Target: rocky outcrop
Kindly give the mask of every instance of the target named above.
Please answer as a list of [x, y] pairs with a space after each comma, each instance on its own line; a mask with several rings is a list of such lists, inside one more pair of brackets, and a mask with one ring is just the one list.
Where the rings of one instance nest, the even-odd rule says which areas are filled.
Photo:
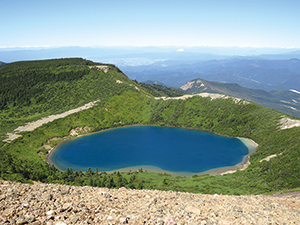
[[102, 65], [99, 65], [95, 66], [89, 66], [89, 68], [97, 68], [99, 71], [99, 69], [104, 71], [106, 74], [108, 72], [110, 68], [108, 66]]
[[299, 127], [300, 125], [300, 120], [295, 119], [291, 119], [287, 117], [282, 117], [280, 121], [280, 125], [279, 123], [280, 129], [289, 129], [295, 127]]
[[77, 127], [73, 129], [70, 130], [69, 135], [72, 136], [78, 136], [78, 135], [86, 133], [90, 131], [91, 129], [90, 127], [86, 126], [82, 127], [84, 128], [80, 127]]
[[202, 87], [206, 87], [205, 86], [201, 80], [199, 79], [191, 81], [180, 87], [180, 89], [184, 90], [185, 91], [194, 87], [198, 88]]
[[47, 140], [47, 142], [48, 144], [52, 142], [52, 141], [56, 141], [62, 139], [61, 137], [54, 137]]
[[288, 195], [270, 196], [264, 195], [234, 196], [197, 194], [169, 191], [145, 190], [132, 190], [123, 188], [117, 189], [113, 189], [90, 187], [81, 187], [53, 184], [38, 184], [30, 185], [0, 180], [0, 224], [7, 224], [83, 224], [197, 224], [300, 224], [300, 197], [299, 193], [292, 193]]

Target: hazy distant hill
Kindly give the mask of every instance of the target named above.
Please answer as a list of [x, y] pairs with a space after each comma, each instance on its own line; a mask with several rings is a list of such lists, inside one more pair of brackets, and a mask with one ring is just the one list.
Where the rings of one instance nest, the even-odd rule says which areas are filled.
[[137, 81], [138, 84], [142, 87], [148, 90], [153, 96], [158, 97], [164, 96], [166, 97], [170, 97], [181, 96], [185, 94], [185, 92], [179, 89], [168, 87], [164, 87], [166, 86], [154, 82], [149, 82], [149, 84], [145, 82], [146, 83], [139, 82]]
[[259, 89], [254, 89], [246, 88], [234, 83], [224, 83], [208, 81], [199, 78], [191, 81], [180, 87], [180, 89], [188, 93], [208, 92], [209, 93], [219, 93], [234, 96], [248, 100], [269, 108], [270, 108], [292, 115], [300, 118], [300, 93], [297, 93], [297, 91], [285, 90], [278, 90], [269, 92]]
[[148, 81], [144, 81], [143, 83], [151, 85], [155, 84], [163, 86], [166, 86], [161, 82], [157, 81], [147, 80]]
[[149, 65], [131, 67], [129, 66], [124, 66], [120, 68], [127, 74], [129, 78], [138, 80], [142, 82], [148, 80], [157, 80], [168, 86], [175, 87], [179, 87], [193, 79], [200, 77], [207, 80], [223, 82], [224, 83], [236, 83], [242, 86], [250, 88], [267, 90], [265, 91], [278, 90], [299, 89], [300, 85], [300, 61], [298, 58], [294, 58], [287, 60], [267, 60], [256, 57], [249, 58], [240, 57], [223, 60], [215, 60], [186, 63], [170, 61], [159, 62]]
[[1, 61], [0, 60], [0, 65], [3, 65], [5, 63]]

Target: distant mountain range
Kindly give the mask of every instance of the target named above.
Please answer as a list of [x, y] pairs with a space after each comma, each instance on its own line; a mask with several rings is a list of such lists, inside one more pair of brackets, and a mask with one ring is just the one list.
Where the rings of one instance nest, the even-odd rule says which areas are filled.
[[12, 62], [26, 60], [34, 60], [56, 58], [80, 57], [99, 62], [112, 63], [118, 66], [127, 66], [148, 65], [156, 62], [160, 62], [172, 60], [173, 61], [189, 63], [198, 61], [217, 60], [236, 58], [237, 56], [241, 56], [249, 58], [254, 58], [274, 60], [286, 60], [292, 58], [300, 58], [300, 49], [272, 48], [258, 48], [250, 47], [246, 48], [236, 47], [218, 47], [200, 46], [196, 47], [178, 46], [142, 46], [138, 47], [134, 46], [108, 46], [88, 47], [71, 46], [67, 47], [24, 47], [0, 48], [0, 60], [7, 63]]
[[166, 47], [77, 47], [72, 47], [48, 48], [4, 48], [0, 49], [0, 60], [7, 63], [16, 61], [27, 60], [33, 60], [55, 58], [80, 57], [103, 63], [112, 63], [118, 66], [131, 79], [135, 79], [141, 82], [149, 80], [158, 81], [170, 87], [178, 88], [191, 80], [199, 77], [207, 80], [228, 83], [236, 83], [244, 87], [258, 89], [262, 89], [267, 91], [276, 90], [285, 90], [294, 89], [299, 91], [300, 83], [300, 49], [276, 49], [254, 48], [240, 48], [234, 47], [230, 48], [214, 47], [180, 47], [176, 46]]
[[199, 78], [191, 81], [180, 87], [180, 89], [188, 93], [194, 94], [200, 92], [217, 93], [234, 96], [248, 100], [269, 108], [271, 108], [291, 115], [300, 118], [300, 92], [293, 90], [277, 90], [268, 92], [264, 90], [258, 89], [252, 89], [243, 87], [238, 84], [232, 83], [224, 83], [208, 81]]
[[293, 58], [286, 60], [272, 60], [260, 59], [259, 57], [253, 58], [239, 57], [235, 58], [220, 60], [201, 61], [188, 63], [181, 63], [177, 61], [171, 61], [157, 62], [150, 65], [136, 66], [124, 66], [120, 67], [124, 73], [128, 75], [129, 78], [143, 82], [147, 80], [157, 80], [163, 83], [167, 86], [180, 88], [179, 87], [193, 79], [201, 77], [201, 78], [212, 81], [217, 81], [225, 83], [236, 83], [247, 88], [262, 89], [267, 91], [276, 90], [280, 90], [299, 89], [300, 85], [300, 60], [297, 58]]
[[[74, 57], [78, 56], [93, 60], [93, 61], [116, 64], [130, 79], [149, 84], [156, 84], [153, 89], [156, 93], [161, 93], [161, 89], [158, 85], [178, 88], [196, 78], [202, 78], [203, 82], [206, 80], [218, 82], [218, 88], [216, 89], [217, 83], [214, 83], [214, 92], [228, 94], [240, 97], [277, 110], [299, 117], [299, 102], [298, 98], [300, 86], [300, 53], [299, 49], [266, 49], [244, 48], [188, 47], [181, 48], [172, 46], [174, 47], [101, 47], [97, 48], [81, 47], [39, 48], [24, 48], [0, 49], [0, 61], [9, 62], [23, 60]], [[175, 93], [173, 89], [170, 93]]]
[[6, 64], [4, 62], [0, 61], [0, 65]]

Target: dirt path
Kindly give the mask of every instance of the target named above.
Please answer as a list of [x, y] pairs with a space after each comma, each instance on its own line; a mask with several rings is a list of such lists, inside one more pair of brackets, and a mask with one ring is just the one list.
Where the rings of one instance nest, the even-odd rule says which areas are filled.
[[48, 116], [36, 121], [28, 123], [26, 125], [16, 128], [13, 133], [7, 133], [8, 138], [2, 141], [4, 141], [9, 142], [21, 136], [17, 133], [24, 131], [32, 131], [38, 127], [42, 126], [42, 125], [60, 118], [63, 118], [71, 114], [93, 107], [99, 100], [98, 100], [86, 104], [82, 106], [65, 112], [60, 114], [52, 115]]

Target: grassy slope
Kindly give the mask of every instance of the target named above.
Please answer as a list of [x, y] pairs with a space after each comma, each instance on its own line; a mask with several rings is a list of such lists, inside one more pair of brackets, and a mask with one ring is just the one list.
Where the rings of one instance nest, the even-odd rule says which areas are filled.
[[[226, 100], [218, 99], [212, 101], [208, 98], [195, 97], [185, 100], [155, 100], [149, 97], [149, 93], [145, 92], [141, 89], [137, 90], [127, 78], [114, 69], [110, 81], [112, 86], [111, 93], [96, 106], [92, 108], [46, 124], [32, 132], [24, 132], [22, 137], [5, 146], [0, 149], [2, 157], [0, 162], [2, 179], [10, 179], [19, 181], [34, 180], [40, 180], [46, 182], [61, 182], [62, 174], [54, 168], [49, 167], [42, 159], [47, 151], [42, 147], [50, 138], [67, 136], [72, 128], [88, 126], [94, 131], [123, 125], [138, 124], [154, 124], [196, 128], [208, 130], [225, 135], [247, 137], [252, 139], [259, 144], [258, 151], [250, 156], [251, 163], [247, 170], [221, 176], [196, 176], [192, 178], [174, 177], [164, 174], [157, 174], [148, 172], [123, 174], [125, 178], [129, 180], [134, 176], [137, 183], [145, 188], [153, 188], [165, 190], [175, 190], [208, 193], [236, 194], [263, 193], [291, 188], [296, 188], [300, 186], [300, 165], [299, 161], [300, 157], [298, 144], [300, 128], [294, 128], [286, 130], [278, 130], [277, 124], [282, 114], [273, 110], [267, 109], [255, 104], [234, 104], [230, 99]], [[258, 162], [269, 155], [279, 153], [283, 154], [268, 161]], [[123, 83], [116, 83], [115, 79], [123, 79]], [[57, 142], [51, 142], [52, 147]], [[108, 76], [103, 74], [100, 76]], [[102, 179], [98, 177], [94, 179]]]

